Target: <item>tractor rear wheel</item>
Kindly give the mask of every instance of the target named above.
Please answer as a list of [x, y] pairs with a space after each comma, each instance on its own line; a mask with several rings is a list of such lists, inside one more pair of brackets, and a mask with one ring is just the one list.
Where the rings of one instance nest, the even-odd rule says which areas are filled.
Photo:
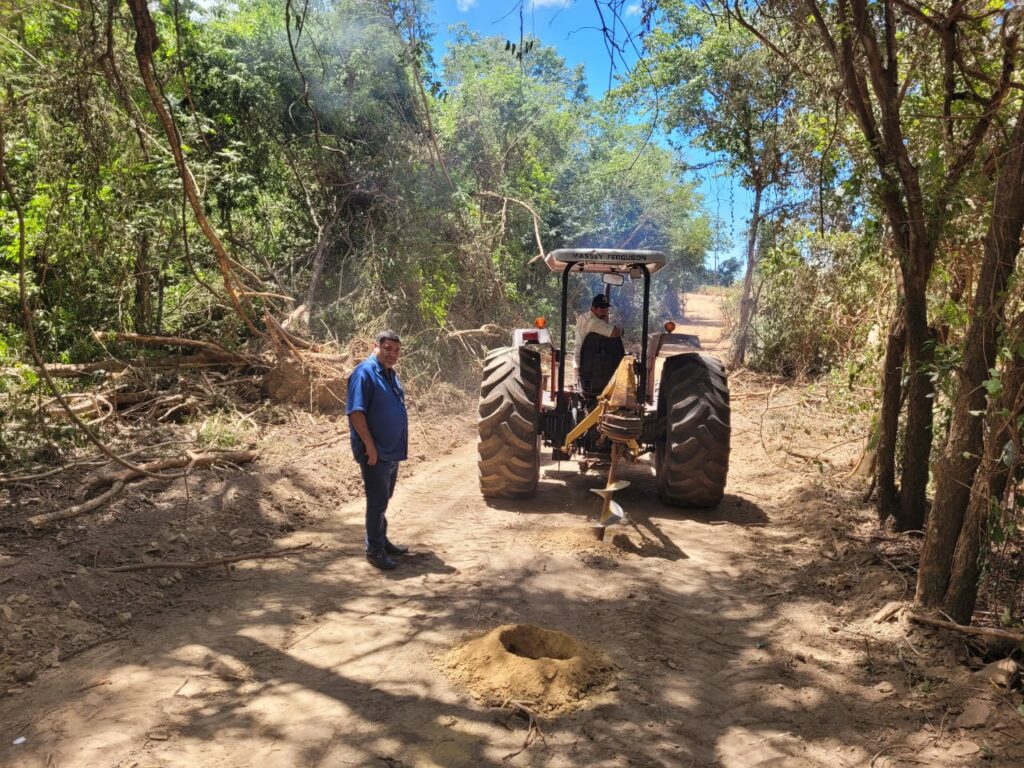
[[514, 497], [535, 493], [539, 479], [540, 456], [539, 433], [539, 405], [541, 382], [540, 356], [522, 347], [507, 347], [493, 350], [488, 354], [485, 363], [479, 405], [478, 436], [478, 461], [480, 488], [484, 497]]
[[679, 365], [669, 369], [659, 389], [665, 393], [664, 435], [656, 445], [656, 468], [659, 496], [664, 503], [676, 506], [712, 507], [718, 504], [724, 495], [730, 451], [730, 415], [728, 383], [724, 368], [719, 360], [707, 355], [691, 354]]

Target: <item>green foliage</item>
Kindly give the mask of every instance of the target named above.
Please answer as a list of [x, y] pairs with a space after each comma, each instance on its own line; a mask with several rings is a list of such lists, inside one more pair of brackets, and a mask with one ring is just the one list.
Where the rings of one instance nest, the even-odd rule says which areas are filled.
[[240, 428], [227, 417], [220, 414], [215, 414], [204, 419], [201, 423], [196, 433], [196, 443], [201, 448], [229, 449], [240, 445], [243, 439], [243, 434]]
[[754, 321], [749, 363], [752, 368], [790, 377], [814, 376], [841, 364], [847, 366], [851, 376], [877, 360], [877, 340], [884, 331], [879, 325], [875, 307], [886, 298], [886, 275], [880, 270], [872, 252], [878, 244], [853, 234], [837, 234], [824, 237], [803, 229], [793, 229], [784, 233], [763, 257], [757, 275], [759, 285], [757, 291], [758, 311]]
[[[235, 276], [257, 315], [265, 308], [281, 316], [298, 303], [312, 301], [312, 331], [344, 339], [377, 326], [459, 328], [495, 321], [510, 326], [557, 309], [557, 284], [536, 265], [536, 228], [548, 247], [608, 244], [669, 250], [673, 265], [659, 281], [667, 306], [701, 267], [712, 230], [675, 154], [653, 142], [613, 107], [587, 98], [583, 71], [534, 38], [512, 52], [502, 40], [458, 30], [440, 69], [427, 75], [425, 101], [415, 80], [432, 66], [429, 40], [422, 38], [423, 20], [403, 16], [410, 9], [368, 0], [339, 0], [288, 8], [271, 0], [206, 3], [164, 0], [150, 9], [161, 41], [153, 61], [190, 170], [200, 188], [207, 217], [230, 252]], [[236, 344], [247, 333], [228, 303], [215, 254], [184, 201], [182, 184], [139, 74], [133, 51], [135, 31], [124, 16], [113, 17], [108, 58], [104, 7], [74, 12], [35, 3], [13, 14], [17, 44], [0, 55], [0, 78], [21, 119], [5, 123], [6, 162], [25, 216], [27, 287], [42, 353], [50, 360], [80, 361], [105, 354], [92, 340], [93, 328], [215, 337]], [[20, 328], [16, 274], [18, 243], [15, 218], [7, 204], [0, 208], [0, 322]], [[317, 283], [311, 287], [315, 252], [320, 253]], [[100, 74], [88, 62], [105, 63]]]
[[[460, 300], [472, 300], [477, 319], [508, 324], [525, 322], [538, 314], [557, 315], [557, 283], [542, 266], [528, 267], [537, 254], [532, 215], [518, 201], [525, 201], [539, 216], [538, 227], [547, 250], [563, 247], [620, 247], [661, 249], [669, 253], [671, 266], [656, 279], [657, 312], [669, 306], [678, 317], [678, 294], [688, 276], [699, 270], [711, 239], [711, 226], [676, 154], [651, 142], [644, 128], [623, 120], [615, 102], [594, 103], [585, 97], [581, 71], [568, 68], [553, 49], [530, 40], [521, 57], [508, 55], [502, 38], [484, 38], [461, 28], [445, 59], [441, 100], [435, 103], [436, 123], [450, 173], [466, 196], [468, 214], [485, 245], [502, 302], [482, 301], [466, 291], [468, 280], [460, 280]], [[621, 308], [626, 317], [638, 320], [639, 296], [625, 293]], [[573, 305], [582, 303], [596, 286], [574, 281]]]

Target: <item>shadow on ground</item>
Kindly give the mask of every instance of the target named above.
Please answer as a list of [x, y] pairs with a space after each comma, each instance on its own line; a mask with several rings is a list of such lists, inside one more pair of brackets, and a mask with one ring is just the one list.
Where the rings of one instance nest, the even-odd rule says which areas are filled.
[[[506, 622], [527, 622], [565, 631], [611, 655], [618, 671], [612, 690], [597, 691], [582, 709], [542, 723], [546, 738], [515, 758], [515, 765], [663, 765], [784, 766], [862, 764], [878, 751], [879, 702], [868, 667], [851, 669], [844, 660], [803, 648], [799, 656], [773, 638], [794, 607], [816, 598], [796, 591], [771, 601], [789, 566], [782, 558], [772, 558], [774, 572], [750, 573], [751, 545], [739, 534], [771, 522], [765, 509], [733, 494], [716, 511], [676, 510], [658, 504], [650, 477], [637, 468], [624, 476], [635, 484], [619, 497], [632, 521], [612, 537], [634, 530], [644, 543], [625, 549], [614, 567], [583, 567], [576, 556], [532, 549], [516, 522], [543, 514], [564, 527], [585, 521], [595, 479], [562, 482], [546, 474], [534, 499], [483, 504], [471, 473], [433, 475], [429, 465], [412, 482], [404, 477], [396, 501], [418, 510], [404, 525], [426, 543], [392, 575], [375, 572], [361, 557], [361, 504], [349, 504], [305, 535], [320, 545], [285, 561], [239, 566], [240, 582], [216, 575], [192, 588], [175, 608], [133, 629], [130, 642], [102, 647], [42, 676], [33, 690], [0, 704], [4, 738], [0, 760], [3, 765], [262, 765], [495, 766], [524, 743], [526, 724], [509, 718], [451, 686], [440, 671], [443, 655], [453, 644]], [[431, 511], [413, 503], [418, 494], [442, 496]], [[849, 653], [860, 654], [860, 640], [850, 638]]]

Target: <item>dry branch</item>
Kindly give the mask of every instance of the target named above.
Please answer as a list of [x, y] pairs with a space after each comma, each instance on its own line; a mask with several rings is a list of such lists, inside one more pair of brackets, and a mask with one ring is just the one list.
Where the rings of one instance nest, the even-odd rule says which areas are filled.
[[[0, 475], [0, 486], [7, 484], [32, 482], [65, 472], [78, 467], [93, 467], [102, 466], [110, 462], [99, 460], [94, 456], [78, 461], [74, 461], [66, 465], [54, 467], [50, 469], [31, 474], [11, 476]], [[122, 454], [122, 458], [127, 459], [149, 450], [172, 445], [195, 442], [191, 440], [172, 440], [141, 447], [127, 453]]]
[[500, 326], [491, 323], [487, 323], [479, 328], [473, 329], [468, 329], [452, 331], [448, 332], [448, 338], [454, 338], [468, 336], [474, 336], [478, 335], [491, 336], [501, 335], [504, 331]]
[[782, 445], [781, 450], [786, 454], [802, 460], [813, 462], [826, 462], [832, 464], [831, 460], [822, 455], [823, 451], [813, 455], [797, 450], [789, 449]]
[[[171, 370], [227, 366], [240, 367], [267, 366], [267, 364], [254, 357], [237, 355], [223, 351], [217, 354], [205, 351], [192, 355], [157, 357], [140, 357], [130, 360], [109, 359], [87, 363], [73, 364], [50, 364], [45, 366], [45, 372], [52, 376], [62, 378], [75, 378], [86, 377], [99, 372], [110, 373], [117, 373], [133, 368], [145, 368], [151, 370]], [[17, 372], [13, 369], [2, 369], [3, 374], [12, 374]]]
[[[203, 453], [188, 452], [184, 456], [155, 460], [142, 465], [140, 469], [153, 473], [179, 468], [191, 468], [208, 466], [216, 462], [222, 462], [234, 464], [242, 464], [250, 462], [258, 457], [259, 452], [255, 450], [245, 450], [241, 451], [226, 451]], [[102, 471], [85, 484], [84, 492], [119, 482], [127, 482], [140, 477], [144, 473], [126, 469]]]
[[166, 346], [183, 347], [204, 350], [213, 355], [234, 358], [248, 358], [258, 363], [258, 358], [252, 358], [247, 355], [230, 352], [215, 342], [179, 337], [145, 335], [127, 332], [101, 331], [93, 331], [93, 337], [100, 342], [124, 342], [142, 346], [155, 347]]
[[221, 566], [246, 560], [277, 558], [286, 556], [308, 547], [312, 544], [308, 542], [303, 544], [274, 550], [230, 556], [203, 561], [162, 561], [121, 566], [108, 569], [112, 573], [120, 573], [144, 570], [159, 569], [169, 569], [173, 570], [186, 569], [198, 569]]
[[533, 221], [535, 238], [538, 249], [538, 255], [532, 258], [527, 264], [532, 264], [539, 260], [544, 260], [546, 252], [543, 243], [540, 230], [540, 216], [532, 206], [521, 200], [504, 195], [488, 191], [477, 191], [472, 194], [481, 197], [488, 197], [514, 203], [526, 209], [530, 214]]
[[935, 619], [912, 612], [908, 612], [907, 616], [912, 620], [921, 624], [975, 636], [1008, 640], [1018, 645], [1024, 643], [1024, 633], [985, 627], [977, 627], [958, 624], [953, 622]]
[[83, 503], [52, 512], [39, 514], [28, 518], [26, 522], [34, 528], [40, 528], [56, 521], [69, 519], [86, 514], [95, 510], [106, 504], [120, 493], [126, 483], [122, 480], [118, 480], [103, 494]]
[[131, 469], [109, 470], [98, 474], [84, 486], [82, 493], [107, 485], [112, 487], [99, 496], [79, 504], [63, 509], [41, 514], [28, 518], [27, 523], [36, 529], [56, 521], [70, 519], [97, 510], [119, 494], [126, 483], [140, 477], [163, 477], [157, 473], [168, 469], [185, 468], [186, 475], [195, 467], [208, 466], [218, 461], [239, 464], [250, 462], [258, 456], [257, 450], [212, 452], [200, 454], [190, 451], [183, 457], [179, 457], [155, 460]]

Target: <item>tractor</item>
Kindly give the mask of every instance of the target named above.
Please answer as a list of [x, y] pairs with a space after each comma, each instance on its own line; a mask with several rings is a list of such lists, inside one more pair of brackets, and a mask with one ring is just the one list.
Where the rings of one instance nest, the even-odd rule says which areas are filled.
[[[635, 462], [644, 454], [652, 455], [659, 497], [666, 505], [710, 508], [721, 501], [726, 483], [730, 445], [730, 415], [728, 381], [722, 362], [703, 352], [695, 335], [674, 333], [674, 322], [665, 322], [664, 331], [648, 335], [651, 277], [666, 265], [666, 255], [655, 250], [561, 249], [546, 254], [545, 262], [550, 270], [561, 275], [560, 342], [556, 347], [542, 317], [530, 328], [514, 330], [513, 345], [492, 350], [486, 356], [479, 403], [478, 440], [480, 490], [485, 498], [530, 496], [538, 487], [542, 446], [550, 447], [553, 461], [578, 460], [582, 472], [606, 463], [610, 470], [605, 489], [593, 489], [604, 501], [595, 531], [601, 539], [606, 525], [625, 519], [622, 508], [610, 497], [629, 483], [614, 478], [619, 461]], [[639, 355], [626, 353], [622, 340], [591, 333], [582, 342], [576, 372], [567, 350], [569, 280], [572, 273], [600, 274], [606, 298], [627, 280], [643, 280], [642, 330]]]

